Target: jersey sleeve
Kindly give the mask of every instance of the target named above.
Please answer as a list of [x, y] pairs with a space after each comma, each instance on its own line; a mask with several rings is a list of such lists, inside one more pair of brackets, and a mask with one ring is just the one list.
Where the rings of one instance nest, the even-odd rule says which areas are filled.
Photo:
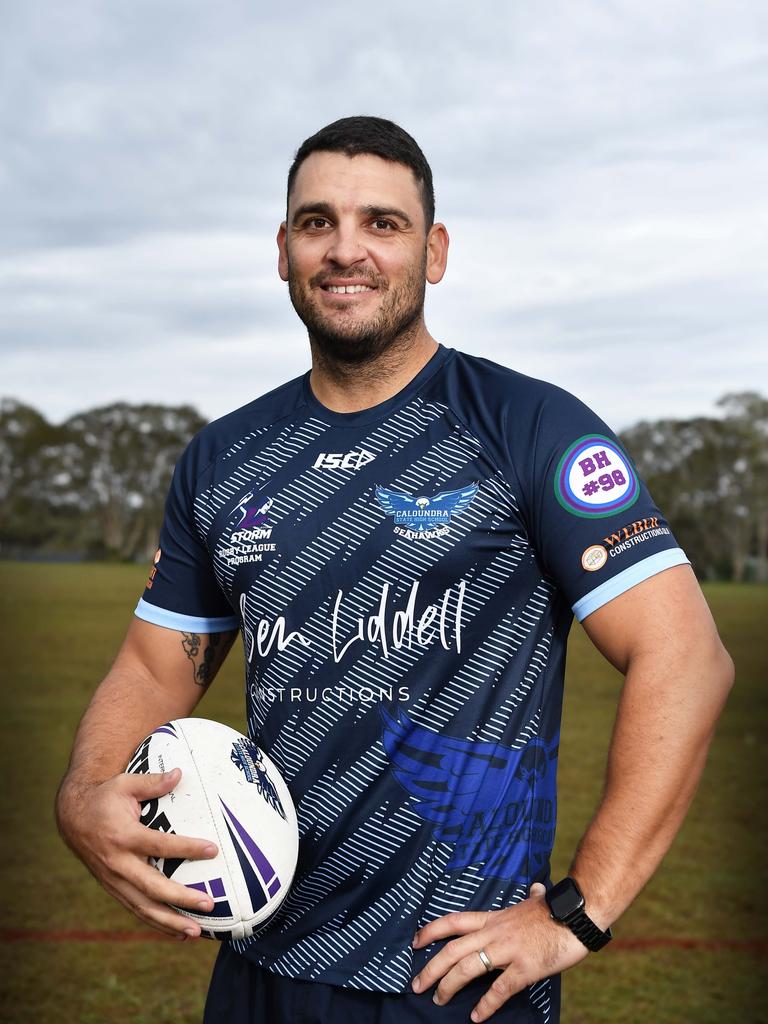
[[240, 624], [218, 583], [213, 568], [213, 560], [198, 531], [194, 518], [195, 442], [191, 443], [176, 466], [167, 498], [159, 545], [145, 590], [135, 610], [136, 616], [154, 624], [181, 631], [209, 633], [234, 629]]
[[689, 561], [679, 546], [659, 508], [654, 503], [626, 450], [605, 423], [585, 405], [568, 393], [554, 388], [540, 410], [533, 442], [531, 526], [534, 545], [546, 571], [566, 597], [579, 621], [616, 597], [660, 571]]

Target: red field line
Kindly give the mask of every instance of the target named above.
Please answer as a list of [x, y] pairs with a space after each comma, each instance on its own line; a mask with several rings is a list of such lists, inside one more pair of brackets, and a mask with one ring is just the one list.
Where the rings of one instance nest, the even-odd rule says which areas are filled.
[[701, 951], [736, 951], [763, 954], [768, 953], [768, 940], [714, 940], [690, 938], [660, 937], [656, 938], [616, 939], [610, 944], [617, 949], [624, 951], [642, 951], [656, 949], [687, 949]]
[[[69, 930], [16, 928], [12, 929], [0, 929], [0, 943], [35, 942], [63, 943], [68, 942], [166, 942], [175, 940], [158, 932], [150, 931]], [[716, 940], [676, 937], [614, 939], [609, 948], [624, 951], [642, 951], [658, 949], [686, 949], [698, 951], [735, 951], [762, 954], [768, 953], [768, 940]]]
[[137, 942], [152, 942], [175, 941], [171, 937], [155, 931], [132, 931], [122, 930], [118, 931], [98, 930], [11, 928], [9, 929], [0, 929], [0, 943], [31, 942]]

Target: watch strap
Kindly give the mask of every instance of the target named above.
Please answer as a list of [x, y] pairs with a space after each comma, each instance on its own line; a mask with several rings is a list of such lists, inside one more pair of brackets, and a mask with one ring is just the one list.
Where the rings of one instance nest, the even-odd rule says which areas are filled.
[[[547, 891], [545, 898], [553, 919], [570, 929], [589, 950], [595, 952], [603, 948], [613, 937], [610, 928], [603, 931], [593, 922], [584, 910], [584, 898], [578, 885], [573, 877], [567, 877]], [[566, 907], [562, 905], [565, 898]], [[566, 906], [570, 902], [571, 906]]]
[[603, 948], [613, 938], [610, 927], [602, 932], [583, 910], [573, 915], [571, 919], [563, 921], [587, 948], [591, 951], [596, 952]]

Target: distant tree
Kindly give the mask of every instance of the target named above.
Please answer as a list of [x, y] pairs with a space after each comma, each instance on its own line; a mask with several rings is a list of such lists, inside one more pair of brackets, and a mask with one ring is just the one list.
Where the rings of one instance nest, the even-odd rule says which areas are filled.
[[155, 550], [165, 497], [175, 463], [186, 443], [206, 423], [193, 408], [186, 406], [171, 408], [155, 405], [134, 406], [119, 403], [73, 416], [65, 425], [79, 438], [78, 447], [61, 453], [67, 460], [67, 471], [79, 484], [79, 491], [85, 507], [98, 525], [99, 542], [103, 554], [124, 559], [143, 556]]
[[768, 499], [766, 495], [766, 460], [768, 456], [768, 401], [754, 392], [726, 395], [718, 404], [726, 411], [723, 419], [703, 418], [641, 422], [621, 435], [641, 474], [700, 577], [744, 579], [748, 565], [753, 562], [755, 578], [766, 581], [766, 544], [768, 537]]
[[59, 426], [51, 426], [36, 410], [8, 398], [0, 403], [0, 545], [14, 553], [71, 553], [89, 557], [132, 559], [148, 557], [156, 546], [165, 497], [173, 467], [187, 442], [206, 422], [191, 406], [171, 407], [119, 403], [75, 415]]
[[49, 500], [51, 487], [50, 478], [53, 468], [49, 465], [48, 454], [66, 444], [70, 435], [65, 427], [50, 425], [38, 411], [13, 399], [5, 398], [0, 400], [0, 526], [2, 543], [21, 549], [35, 549], [46, 544], [49, 537], [57, 531], [56, 510]]
[[748, 550], [753, 554], [755, 561], [755, 574], [758, 581], [768, 582], [768, 399], [755, 392], [739, 392], [725, 395], [717, 404], [725, 411], [726, 433], [735, 440], [738, 451], [736, 469], [740, 479], [740, 491], [745, 500], [745, 512], [744, 516]]

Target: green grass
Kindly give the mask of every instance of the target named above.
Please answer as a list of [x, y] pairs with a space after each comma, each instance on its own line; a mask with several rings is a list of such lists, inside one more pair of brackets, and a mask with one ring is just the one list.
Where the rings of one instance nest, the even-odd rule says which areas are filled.
[[[113, 659], [144, 581], [144, 571], [128, 565], [19, 565], [0, 562], [0, 614], [3, 625], [4, 703], [0, 737], [0, 809], [4, 826], [1, 928], [134, 930], [145, 928], [102, 891], [57, 837], [52, 816], [53, 796], [66, 765], [75, 726], [92, 690]], [[762, 843], [765, 839], [766, 683], [765, 627], [768, 622], [768, 590], [752, 586], [713, 585], [704, 589], [737, 668], [737, 683], [721, 723], [694, 806], [664, 865], [615, 930], [618, 937], [729, 939], [766, 938], [766, 901], [761, 895]], [[209, 943], [155, 942], [44, 942], [0, 943], [0, 1020], [10, 1024], [64, 1018], [71, 1024], [113, 1022], [185, 1024], [199, 1021], [215, 946]], [[633, 951], [609, 947], [565, 976], [563, 1024], [647, 1024], [719, 1024], [768, 1022], [757, 978], [761, 963], [748, 952], [668, 949]], [[559, 823], [553, 870], [562, 875], [598, 798], [607, 745], [621, 680], [575, 627], [569, 654], [560, 768]], [[242, 655], [234, 651], [200, 712], [243, 730]]]

